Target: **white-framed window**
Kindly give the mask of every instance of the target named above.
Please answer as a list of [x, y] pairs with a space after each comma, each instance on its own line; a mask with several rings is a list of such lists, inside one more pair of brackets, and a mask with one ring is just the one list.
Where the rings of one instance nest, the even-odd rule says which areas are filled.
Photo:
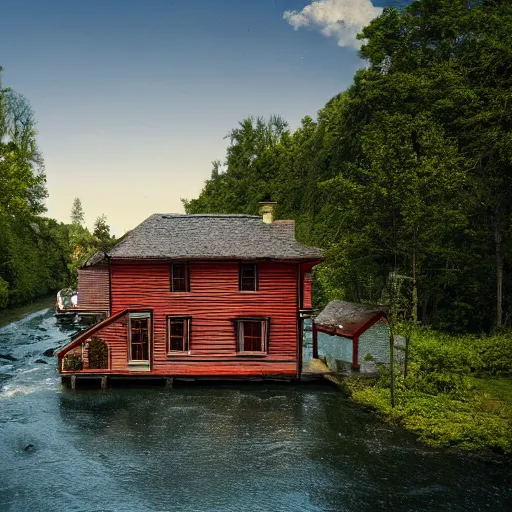
[[182, 353], [188, 353], [190, 349], [190, 333], [191, 317], [181, 317], [168, 315], [167, 318], [167, 354]]
[[245, 318], [240, 318], [232, 319], [235, 325], [236, 345], [236, 351], [240, 354], [248, 354], [263, 355], [267, 353], [268, 349], [270, 330], [270, 318], [266, 317], [249, 317]]
[[147, 312], [133, 312], [129, 314], [129, 361], [149, 363], [151, 334], [151, 313]]

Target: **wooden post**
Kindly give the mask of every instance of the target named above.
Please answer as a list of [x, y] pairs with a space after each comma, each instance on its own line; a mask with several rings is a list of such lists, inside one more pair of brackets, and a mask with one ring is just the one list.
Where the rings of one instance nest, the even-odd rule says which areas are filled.
[[389, 322], [390, 330], [389, 338], [390, 352], [390, 389], [391, 407], [394, 408], [395, 404], [395, 387], [394, 364], [394, 336], [393, 325], [391, 321]]
[[314, 322], [314, 319], [312, 317], [312, 355], [313, 359], [318, 359], [318, 336], [316, 326]]
[[76, 375], [71, 375], [70, 382], [72, 391], [76, 389]]
[[172, 389], [173, 385], [173, 378], [171, 377], [167, 377], [166, 379], [165, 388], [168, 389]]
[[105, 374], [105, 376], [101, 376], [101, 388], [102, 390], [106, 390], [108, 386], [108, 378]]
[[405, 379], [407, 376], [408, 367], [409, 351], [410, 340], [410, 336], [405, 337], [405, 345], [404, 364], [404, 368], [403, 375]]
[[359, 365], [358, 361], [359, 357], [359, 336], [354, 334], [353, 339], [353, 355], [352, 366], [353, 370], [355, 370], [359, 369]]

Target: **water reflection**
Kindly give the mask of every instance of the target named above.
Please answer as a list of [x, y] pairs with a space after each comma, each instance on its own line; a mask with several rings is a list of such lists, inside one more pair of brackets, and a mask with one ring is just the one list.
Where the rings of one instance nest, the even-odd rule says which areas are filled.
[[[335, 391], [321, 386], [235, 386], [179, 388], [168, 391], [154, 389], [65, 392], [60, 395], [61, 422], [72, 425], [75, 445], [79, 450], [109, 462], [109, 476], [120, 483], [130, 480], [132, 490], [138, 497], [153, 503], [155, 495], [180, 510], [478, 510], [490, 504], [504, 503], [512, 496], [507, 487], [510, 482], [498, 466], [486, 467], [487, 478], [482, 482], [482, 460], [452, 455], [420, 447], [411, 437], [378, 422], [371, 415], [346, 403]], [[497, 494], [495, 484], [501, 489]]]

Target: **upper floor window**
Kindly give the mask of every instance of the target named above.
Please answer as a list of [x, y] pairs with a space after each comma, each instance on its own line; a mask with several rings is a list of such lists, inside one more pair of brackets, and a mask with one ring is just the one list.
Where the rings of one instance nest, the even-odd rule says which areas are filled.
[[167, 351], [168, 353], [179, 352], [189, 352], [190, 326], [191, 317], [170, 317], [167, 318], [167, 328], [168, 338]]
[[170, 267], [170, 292], [187, 292], [190, 290], [189, 283], [189, 271], [187, 263], [172, 263]]
[[257, 264], [241, 264], [239, 274], [239, 291], [258, 291], [258, 279]]

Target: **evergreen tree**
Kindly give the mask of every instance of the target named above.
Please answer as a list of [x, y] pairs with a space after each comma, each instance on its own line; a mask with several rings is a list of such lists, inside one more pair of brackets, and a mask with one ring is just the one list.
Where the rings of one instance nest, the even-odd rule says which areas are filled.
[[81, 201], [78, 197], [74, 197], [71, 213], [71, 220], [72, 224], [78, 225], [82, 226], [84, 223], [84, 213]]
[[98, 248], [102, 251], [107, 251], [111, 246], [112, 242], [112, 238], [110, 234], [110, 228], [107, 222], [107, 218], [105, 214], [102, 214], [95, 219], [93, 235], [98, 241]]

